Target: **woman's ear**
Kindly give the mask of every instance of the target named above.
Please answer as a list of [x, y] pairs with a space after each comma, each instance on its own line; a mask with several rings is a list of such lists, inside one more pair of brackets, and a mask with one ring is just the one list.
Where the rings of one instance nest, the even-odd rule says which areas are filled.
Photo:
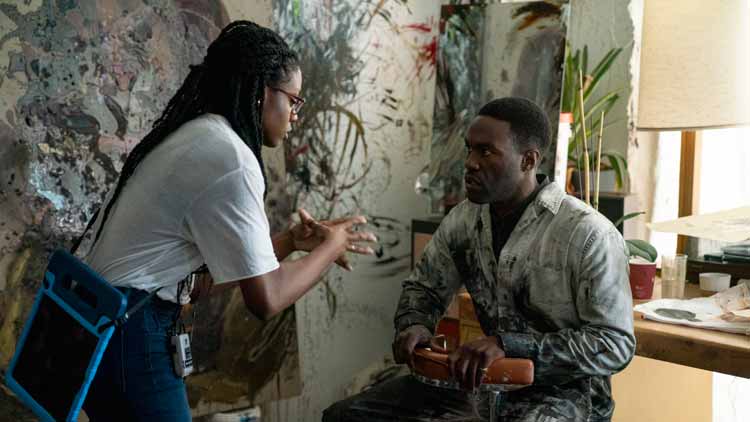
[[[262, 104], [264, 106], [268, 105], [269, 98], [272, 98], [273, 90], [267, 86], [264, 89]], [[258, 99], [259, 103], [262, 100]]]

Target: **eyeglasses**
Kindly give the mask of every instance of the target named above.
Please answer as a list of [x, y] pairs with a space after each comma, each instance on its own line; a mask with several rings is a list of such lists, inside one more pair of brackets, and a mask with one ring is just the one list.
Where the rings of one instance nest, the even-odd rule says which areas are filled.
[[291, 111], [294, 115], [298, 114], [303, 105], [304, 105], [305, 101], [304, 99], [296, 95], [290, 93], [282, 89], [274, 87], [270, 88], [274, 90], [280, 92], [284, 94], [289, 98], [291, 105]]

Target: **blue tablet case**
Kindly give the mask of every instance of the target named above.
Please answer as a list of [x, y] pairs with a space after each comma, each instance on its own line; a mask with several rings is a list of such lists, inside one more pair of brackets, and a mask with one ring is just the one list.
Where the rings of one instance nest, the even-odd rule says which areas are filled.
[[103, 354], [115, 328], [113, 322], [125, 314], [127, 303], [126, 297], [84, 263], [65, 251], [55, 251], [50, 260], [31, 312], [27, 320], [6, 374], [6, 383], [12, 391], [44, 421], [76, 421]]

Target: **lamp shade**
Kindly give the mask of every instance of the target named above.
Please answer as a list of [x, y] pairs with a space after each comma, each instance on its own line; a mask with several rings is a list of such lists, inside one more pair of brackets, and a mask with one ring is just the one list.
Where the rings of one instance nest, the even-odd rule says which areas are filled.
[[639, 104], [637, 119], [638, 130], [684, 130], [738, 126], [750, 124], [750, 0], [720, 0], [716, 1], [694, 0], [645, 0], [640, 75]]

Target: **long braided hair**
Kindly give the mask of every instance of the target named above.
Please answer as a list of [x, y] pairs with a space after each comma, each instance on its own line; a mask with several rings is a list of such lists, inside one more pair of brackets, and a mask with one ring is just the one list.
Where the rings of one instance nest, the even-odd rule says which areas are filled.
[[274, 86], [287, 80], [293, 71], [299, 69], [299, 59], [282, 38], [274, 32], [249, 21], [235, 21], [225, 27], [209, 47], [203, 63], [191, 67], [190, 72], [177, 92], [170, 100], [162, 114], [155, 122], [152, 129], [130, 153], [125, 161], [113, 195], [106, 207], [94, 240], [96, 242], [113, 205], [130, 177], [147, 154], [184, 123], [206, 113], [218, 114], [227, 119], [233, 129], [252, 151], [260, 164], [264, 182], [266, 178], [261, 152], [263, 143], [262, 108], [266, 86]]

